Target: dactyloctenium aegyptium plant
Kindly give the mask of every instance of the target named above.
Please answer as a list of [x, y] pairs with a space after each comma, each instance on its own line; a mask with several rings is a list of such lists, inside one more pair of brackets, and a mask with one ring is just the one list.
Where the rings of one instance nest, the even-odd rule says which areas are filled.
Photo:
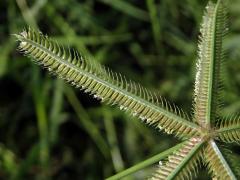
[[175, 106], [171, 106], [164, 100], [155, 93], [149, 91], [145, 88], [136, 83], [126, 79], [125, 77], [110, 70], [93, 61], [86, 59], [73, 49], [66, 49], [56, 43], [40, 33], [30, 28], [15, 36], [20, 41], [19, 50], [33, 58], [36, 63], [45, 67], [51, 72], [64, 79], [79, 88], [99, 99], [103, 102], [116, 105], [122, 109], [167, 133], [174, 135], [183, 142], [157, 156], [114, 176], [109, 179], [118, 179], [145, 166], [164, 158], [168, 158], [163, 162], [152, 176], [152, 179], [190, 179], [196, 176], [197, 171], [202, 164], [205, 164], [214, 179], [236, 179], [240, 173], [234, 163], [230, 153], [218, 146], [218, 141], [229, 143], [240, 141], [240, 117], [228, 119], [220, 117], [221, 104], [222, 70], [223, 70], [224, 54], [222, 47], [222, 41], [227, 32], [227, 13], [224, 5], [223, 0], [219, 0], [215, 3], [210, 1], [207, 7], [203, 19], [199, 44], [199, 51], [194, 93], [194, 112], [191, 118], [181, 110]]

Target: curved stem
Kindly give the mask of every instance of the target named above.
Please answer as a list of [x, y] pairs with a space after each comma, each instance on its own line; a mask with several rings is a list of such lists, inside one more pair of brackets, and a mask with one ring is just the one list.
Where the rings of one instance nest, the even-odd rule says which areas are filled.
[[185, 144], [185, 140], [184, 142], [180, 143], [173, 147], [152, 157], [129, 168], [117, 174], [106, 179], [107, 180], [115, 180], [120, 179], [135, 172], [144, 168], [157, 162], [166, 157], [170, 154], [171, 154], [175, 151], [179, 149], [181, 146]]

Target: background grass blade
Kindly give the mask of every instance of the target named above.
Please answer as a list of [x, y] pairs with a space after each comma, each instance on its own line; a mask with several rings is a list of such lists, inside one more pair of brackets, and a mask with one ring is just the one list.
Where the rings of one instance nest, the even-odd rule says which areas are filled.
[[115, 8], [122, 12], [127, 14], [127, 15], [131, 16], [140, 20], [147, 21], [149, 20], [148, 14], [145, 11], [138, 8], [132, 5], [128, 2], [126, 1], [110, 0], [100, 0], [100, 1], [113, 7], [114, 8]]

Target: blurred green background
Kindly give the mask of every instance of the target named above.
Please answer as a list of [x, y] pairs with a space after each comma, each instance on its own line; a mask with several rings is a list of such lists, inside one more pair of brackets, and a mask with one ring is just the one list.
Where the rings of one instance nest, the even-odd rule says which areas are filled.
[[[57, 179], [61, 180], [74, 179], [103, 179], [123, 170], [176, 144], [177, 140], [171, 136], [162, 133], [123, 112], [116, 108], [100, 104], [97, 100], [50, 75], [16, 51], [17, 44], [11, 34], [20, 32], [25, 27], [31, 26], [39, 29], [44, 33], [57, 40], [60, 44], [73, 46], [80, 52], [142, 84], [150, 89], [157, 89], [161, 95], [181, 107], [191, 115], [192, 99], [199, 29], [204, 8], [208, 4], [206, 0], [98, 0], [0, 0], [0, 179]], [[240, 0], [229, 0], [230, 22], [230, 32], [225, 41], [225, 46], [228, 53], [226, 67], [224, 101], [222, 115], [237, 114], [240, 109]], [[126, 179], [141, 179], [149, 177], [156, 165], [137, 172]], [[206, 172], [200, 174], [199, 179], [209, 179]], [[231, 144], [231, 149], [236, 152], [240, 150], [237, 146]]]

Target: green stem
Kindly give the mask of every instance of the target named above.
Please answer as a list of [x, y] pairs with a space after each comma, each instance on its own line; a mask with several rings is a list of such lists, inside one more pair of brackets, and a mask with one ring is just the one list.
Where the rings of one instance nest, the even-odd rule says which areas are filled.
[[50, 155], [49, 157], [50, 149], [49, 151], [48, 128], [48, 119], [47, 115], [46, 108], [45, 100], [43, 92], [44, 86], [43, 81], [40, 77], [40, 73], [39, 68], [38, 70], [36, 66], [33, 66], [32, 70], [33, 68], [32, 86], [34, 98], [35, 108], [37, 119], [39, 135], [40, 140], [39, 144], [40, 144], [39, 152], [40, 160], [42, 171], [43, 172], [39, 174], [40, 179], [51, 179], [48, 177], [49, 169], [49, 162]]
[[124, 169], [124, 165], [120, 151], [118, 144], [117, 136], [115, 126], [114, 124], [112, 115], [110, 110], [106, 108], [104, 110], [103, 108], [104, 116], [104, 122], [107, 135], [108, 142], [110, 147], [110, 151], [112, 159], [113, 164], [116, 172], [119, 172], [123, 170]]
[[112, 0], [99, 0], [99, 1], [116, 9], [123, 13], [139, 20], [146, 21], [148, 22], [149, 21], [149, 17], [147, 12], [133, 5], [126, 1]]
[[49, 137], [51, 144], [52, 144], [56, 143], [58, 136], [58, 129], [60, 124], [62, 123], [63, 119], [62, 109], [63, 105], [63, 97], [64, 89], [63, 91], [64, 85], [64, 84], [62, 80], [59, 79], [54, 82], [55, 83], [54, 88], [54, 92], [52, 100], [52, 107], [50, 113], [49, 124], [50, 126]]
[[151, 22], [153, 35], [156, 47], [157, 47], [157, 50], [161, 50], [162, 49], [161, 46], [161, 30], [157, 13], [157, 7], [154, 1], [155, 0], [147, 0], [147, 5], [148, 9]]
[[173, 147], [152, 157], [140, 163], [125, 170], [117, 174], [106, 179], [107, 180], [115, 180], [120, 179], [126, 176], [136, 172], [137, 171], [142, 169], [159, 161], [162, 159], [166, 158], [169, 154], [171, 154], [175, 151], [179, 149], [181, 146], [185, 144], [185, 140], [184, 142], [180, 143]]

